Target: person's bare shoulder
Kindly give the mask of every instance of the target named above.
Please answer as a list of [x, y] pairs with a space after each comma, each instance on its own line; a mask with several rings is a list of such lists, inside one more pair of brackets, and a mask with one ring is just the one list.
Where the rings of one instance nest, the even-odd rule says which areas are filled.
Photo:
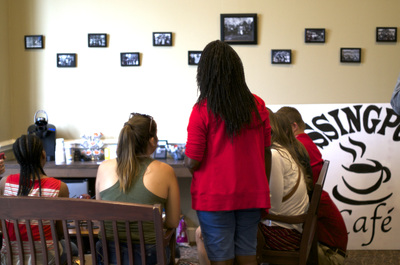
[[154, 160], [149, 166], [150, 171], [154, 173], [157, 173], [157, 175], [161, 174], [167, 176], [167, 175], [171, 176], [175, 176], [175, 173], [172, 167], [169, 165], [163, 162], [156, 160]]
[[4, 194], [5, 186], [7, 178], [6, 176], [5, 176], [1, 178], [0, 183], [0, 195], [3, 195]]
[[116, 172], [117, 167], [117, 163], [116, 159], [109, 159], [111, 160], [106, 160], [101, 163], [98, 169], [96, 177], [96, 185], [95, 183], [96, 191], [96, 196], [102, 191], [110, 187], [115, 184], [118, 180], [118, 176]]
[[116, 159], [111, 159], [109, 160], [104, 160], [99, 166], [97, 175], [99, 178], [99, 175], [110, 175], [110, 172], [115, 172], [117, 165]]
[[67, 185], [65, 185], [67, 184], [61, 181], [59, 195], [57, 196], [62, 197], [67, 197], [68, 199], [69, 195], [69, 190]]
[[101, 168], [108, 167], [116, 165], [116, 159], [107, 159], [109, 160], [105, 160], [99, 165], [99, 169], [101, 166]]

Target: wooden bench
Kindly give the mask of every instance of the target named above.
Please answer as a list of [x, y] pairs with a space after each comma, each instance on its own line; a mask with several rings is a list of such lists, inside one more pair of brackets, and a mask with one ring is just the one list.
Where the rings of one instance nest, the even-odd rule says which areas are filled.
[[265, 217], [266, 219], [290, 224], [303, 224], [303, 231], [299, 250], [295, 251], [282, 251], [270, 250], [265, 248], [265, 237], [259, 229], [257, 237], [258, 242], [257, 247], [257, 259], [258, 263], [287, 264], [298, 264], [302, 265], [309, 264], [318, 264], [318, 257], [316, 228], [317, 224], [317, 216], [320, 199], [326, 175], [329, 165], [329, 161], [325, 160], [317, 182], [316, 182], [308, 210], [306, 214], [294, 216], [288, 216], [269, 214]]
[[[166, 264], [166, 247], [169, 246], [171, 253], [170, 264], [175, 264], [175, 248], [176, 244], [175, 229], [169, 229], [164, 231], [163, 227], [162, 210], [160, 204], [150, 205], [81, 199], [60, 198], [18, 197], [0, 196], [0, 218], [3, 229], [4, 239], [7, 249], [8, 264], [12, 264], [12, 255], [10, 245], [9, 235], [4, 227], [6, 226], [5, 220], [9, 221], [14, 220], [16, 225], [20, 220], [27, 220], [27, 230], [30, 252], [33, 253], [32, 258], [32, 264], [39, 264], [36, 260], [31, 227], [28, 220], [37, 220], [41, 239], [41, 242], [45, 242], [44, 237], [42, 221], [49, 219], [54, 243], [59, 241], [56, 230], [56, 220], [62, 223], [63, 236], [66, 242], [67, 263], [71, 265], [74, 258], [71, 254], [70, 242], [72, 237], [71, 232], [68, 228], [68, 222], [72, 220], [75, 222], [75, 236], [79, 252], [79, 264], [85, 264], [84, 258], [85, 256], [84, 249], [89, 250], [93, 264], [97, 264], [96, 249], [97, 236], [95, 228], [103, 235], [105, 234], [105, 222], [108, 221], [112, 222], [113, 231], [117, 260], [117, 264], [121, 264], [120, 243], [117, 226], [117, 221], [121, 221], [125, 223], [126, 235], [130, 261], [129, 264], [134, 264], [133, 259], [131, 236], [129, 226], [129, 222], [133, 221], [138, 222], [142, 264], [146, 264], [146, 256], [144, 253], [144, 243], [143, 222], [154, 222], [154, 228], [156, 236], [156, 242], [157, 258], [158, 264]], [[53, 244], [56, 258], [56, 264], [59, 264], [60, 249], [57, 244]], [[105, 260], [105, 264], [108, 264], [108, 253], [107, 248], [103, 248]], [[21, 237], [17, 235], [17, 244], [21, 250], [22, 244]], [[42, 253], [47, 253], [47, 248], [45, 243], [41, 244]], [[107, 238], [103, 236], [101, 238], [103, 246], [107, 246]], [[18, 251], [20, 262], [24, 259], [22, 251]], [[43, 255], [43, 263], [47, 265], [47, 255]], [[84, 247], [84, 235], [89, 243]], [[85, 230], [85, 236], [82, 230], [82, 225], [86, 225]], [[91, 221], [96, 221], [98, 228], [93, 225]], [[17, 232], [18, 225], [14, 226]]]

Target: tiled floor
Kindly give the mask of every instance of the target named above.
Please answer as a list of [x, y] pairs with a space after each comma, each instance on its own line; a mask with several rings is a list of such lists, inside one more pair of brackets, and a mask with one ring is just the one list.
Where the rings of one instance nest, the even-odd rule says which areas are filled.
[[[348, 250], [348, 256], [345, 261], [345, 265], [400, 265], [400, 250]], [[197, 265], [198, 263], [196, 246], [192, 246], [188, 248], [186, 247], [180, 247], [181, 257], [179, 265]]]
[[400, 250], [348, 250], [348, 256], [345, 261], [345, 265], [376, 265], [374, 264], [381, 265], [400, 265]]
[[181, 257], [178, 264], [181, 265], [197, 265], [198, 263], [197, 250], [195, 244], [194, 246], [186, 247], [180, 247], [180, 253]]

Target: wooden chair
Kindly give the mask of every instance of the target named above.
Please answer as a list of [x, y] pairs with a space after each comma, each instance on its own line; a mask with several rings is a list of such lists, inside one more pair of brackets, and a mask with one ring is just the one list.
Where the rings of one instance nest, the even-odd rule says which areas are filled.
[[[7, 249], [8, 264], [12, 264], [12, 256], [9, 235], [7, 232], [5, 220], [15, 220], [15, 231], [19, 232], [17, 223], [21, 220], [26, 220], [26, 225], [30, 251], [32, 253], [32, 264], [39, 264], [36, 258], [32, 236], [32, 230], [29, 224], [33, 220], [38, 220], [38, 226], [41, 239], [41, 242], [45, 242], [44, 237], [42, 220], [49, 220], [54, 242], [58, 242], [58, 238], [56, 230], [56, 221], [60, 220], [62, 224], [63, 236], [66, 242], [66, 249], [68, 264], [71, 265], [74, 258], [71, 254], [70, 242], [72, 236], [75, 237], [79, 251], [79, 264], [85, 264], [84, 260], [85, 256], [84, 249], [90, 250], [92, 264], [97, 264], [96, 252], [97, 230], [104, 235], [105, 233], [105, 221], [112, 221], [113, 235], [117, 258], [117, 264], [121, 264], [121, 259], [119, 238], [117, 225], [117, 221], [121, 221], [125, 223], [127, 243], [129, 251], [130, 264], [134, 264], [133, 258], [131, 236], [129, 228], [129, 222], [134, 221], [138, 221], [138, 227], [140, 240], [142, 264], [146, 264], [146, 256], [144, 253], [144, 243], [143, 222], [154, 221], [154, 228], [156, 236], [156, 242], [157, 258], [158, 264], [166, 264], [166, 246], [169, 245], [171, 252], [171, 259], [170, 264], [175, 264], [175, 248], [176, 242], [175, 233], [175, 229], [169, 229], [164, 233], [161, 207], [159, 204], [153, 205], [148, 205], [79, 199], [62, 198], [16, 197], [0, 196], [0, 218], [5, 242]], [[60, 249], [57, 244], [53, 244], [56, 258], [56, 264], [59, 264]], [[75, 223], [75, 233], [72, 235], [72, 229], [68, 229], [67, 223], [73, 220]], [[109, 264], [107, 258], [109, 254], [106, 247], [104, 247], [103, 252], [106, 261], [105, 264]], [[21, 249], [22, 245], [21, 237], [17, 235], [17, 241], [18, 249]], [[45, 243], [41, 243], [42, 253], [47, 253], [47, 248]], [[102, 235], [102, 245], [107, 246], [107, 239]], [[24, 260], [23, 251], [18, 252], [20, 261]], [[47, 255], [43, 255], [43, 263], [47, 265]], [[98, 229], [93, 225], [91, 221], [96, 221], [96, 226], [98, 223]], [[89, 244], [84, 246], [84, 236]]]
[[257, 247], [257, 259], [258, 263], [285, 264], [298, 264], [302, 265], [309, 264], [318, 264], [317, 233], [316, 235], [317, 216], [320, 199], [326, 175], [329, 165], [329, 161], [325, 160], [317, 182], [316, 182], [308, 210], [306, 214], [294, 216], [288, 216], [267, 214], [265, 218], [269, 220], [291, 224], [303, 224], [303, 231], [299, 251], [282, 251], [270, 250], [265, 248], [265, 238], [259, 228], [257, 238], [258, 242]]

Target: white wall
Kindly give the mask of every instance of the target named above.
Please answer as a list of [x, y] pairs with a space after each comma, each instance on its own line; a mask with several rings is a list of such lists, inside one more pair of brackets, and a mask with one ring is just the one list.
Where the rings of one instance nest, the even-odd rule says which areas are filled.
[[[349, 103], [388, 102], [400, 68], [399, 44], [379, 44], [375, 42], [375, 30], [377, 26], [400, 26], [400, 2], [396, 0], [375, 1], [371, 0], [335, 1], [290, 0], [283, 1], [265, 0], [221, 0], [217, 1], [141, 0], [71, 0], [67, 1], [49, 0], [1, 0], [1, 6], [9, 6], [8, 27], [1, 26], [0, 34], [9, 38], [9, 48], [0, 52], [3, 59], [8, 57], [9, 67], [1, 62], [0, 69], [2, 93], [10, 93], [11, 101], [8, 107], [12, 123], [4, 117], [0, 118], [0, 123], [11, 127], [11, 133], [0, 133], [0, 141], [21, 135], [33, 121], [34, 112], [39, 109], [47, 110], [49, 122], [57, 127], [57, 136], [69, 139], [80, 138], [81, 134], [102, 131], [108, 139], [117, 137], [121, 127], [128, 118], [130, 112], [141, 112], [153, 115], [159, 126], [159, 138], [175, 142], [185, 142], [188, 117], [197, 97], [195, 77], [197, 67], [187, 65], [187, 50], [201, 50], [208, 42], [220, 38], [220, 13], [258, 13], [259, 45], [233, 46], [243, 60], [249, 88], [270, 104]], [[362, 64], [340, 64], [339, 51], [341, 47], [362, 47]], [[327, 40], [325, 44], [304, 44], [304, 29], [309, 27], [327, 28]], [[271, 65], [270, 49], [293, 49], [293, 65]], [[153, 31], [173, 31], [174, 42], [172, 47], [152, 47], [152, 35]], [[23, 37], [29, 34], [43, 34], [45, 38], [45, 50], [24, 50]], [[109, 46], [105, 48], [87, 48], [87, 33], [109, 33]], [[120, 52], [141, 52], [141, 67], [120, 67]], [[77, 68], [56, 68], [56, 53], [77, 53]]]

